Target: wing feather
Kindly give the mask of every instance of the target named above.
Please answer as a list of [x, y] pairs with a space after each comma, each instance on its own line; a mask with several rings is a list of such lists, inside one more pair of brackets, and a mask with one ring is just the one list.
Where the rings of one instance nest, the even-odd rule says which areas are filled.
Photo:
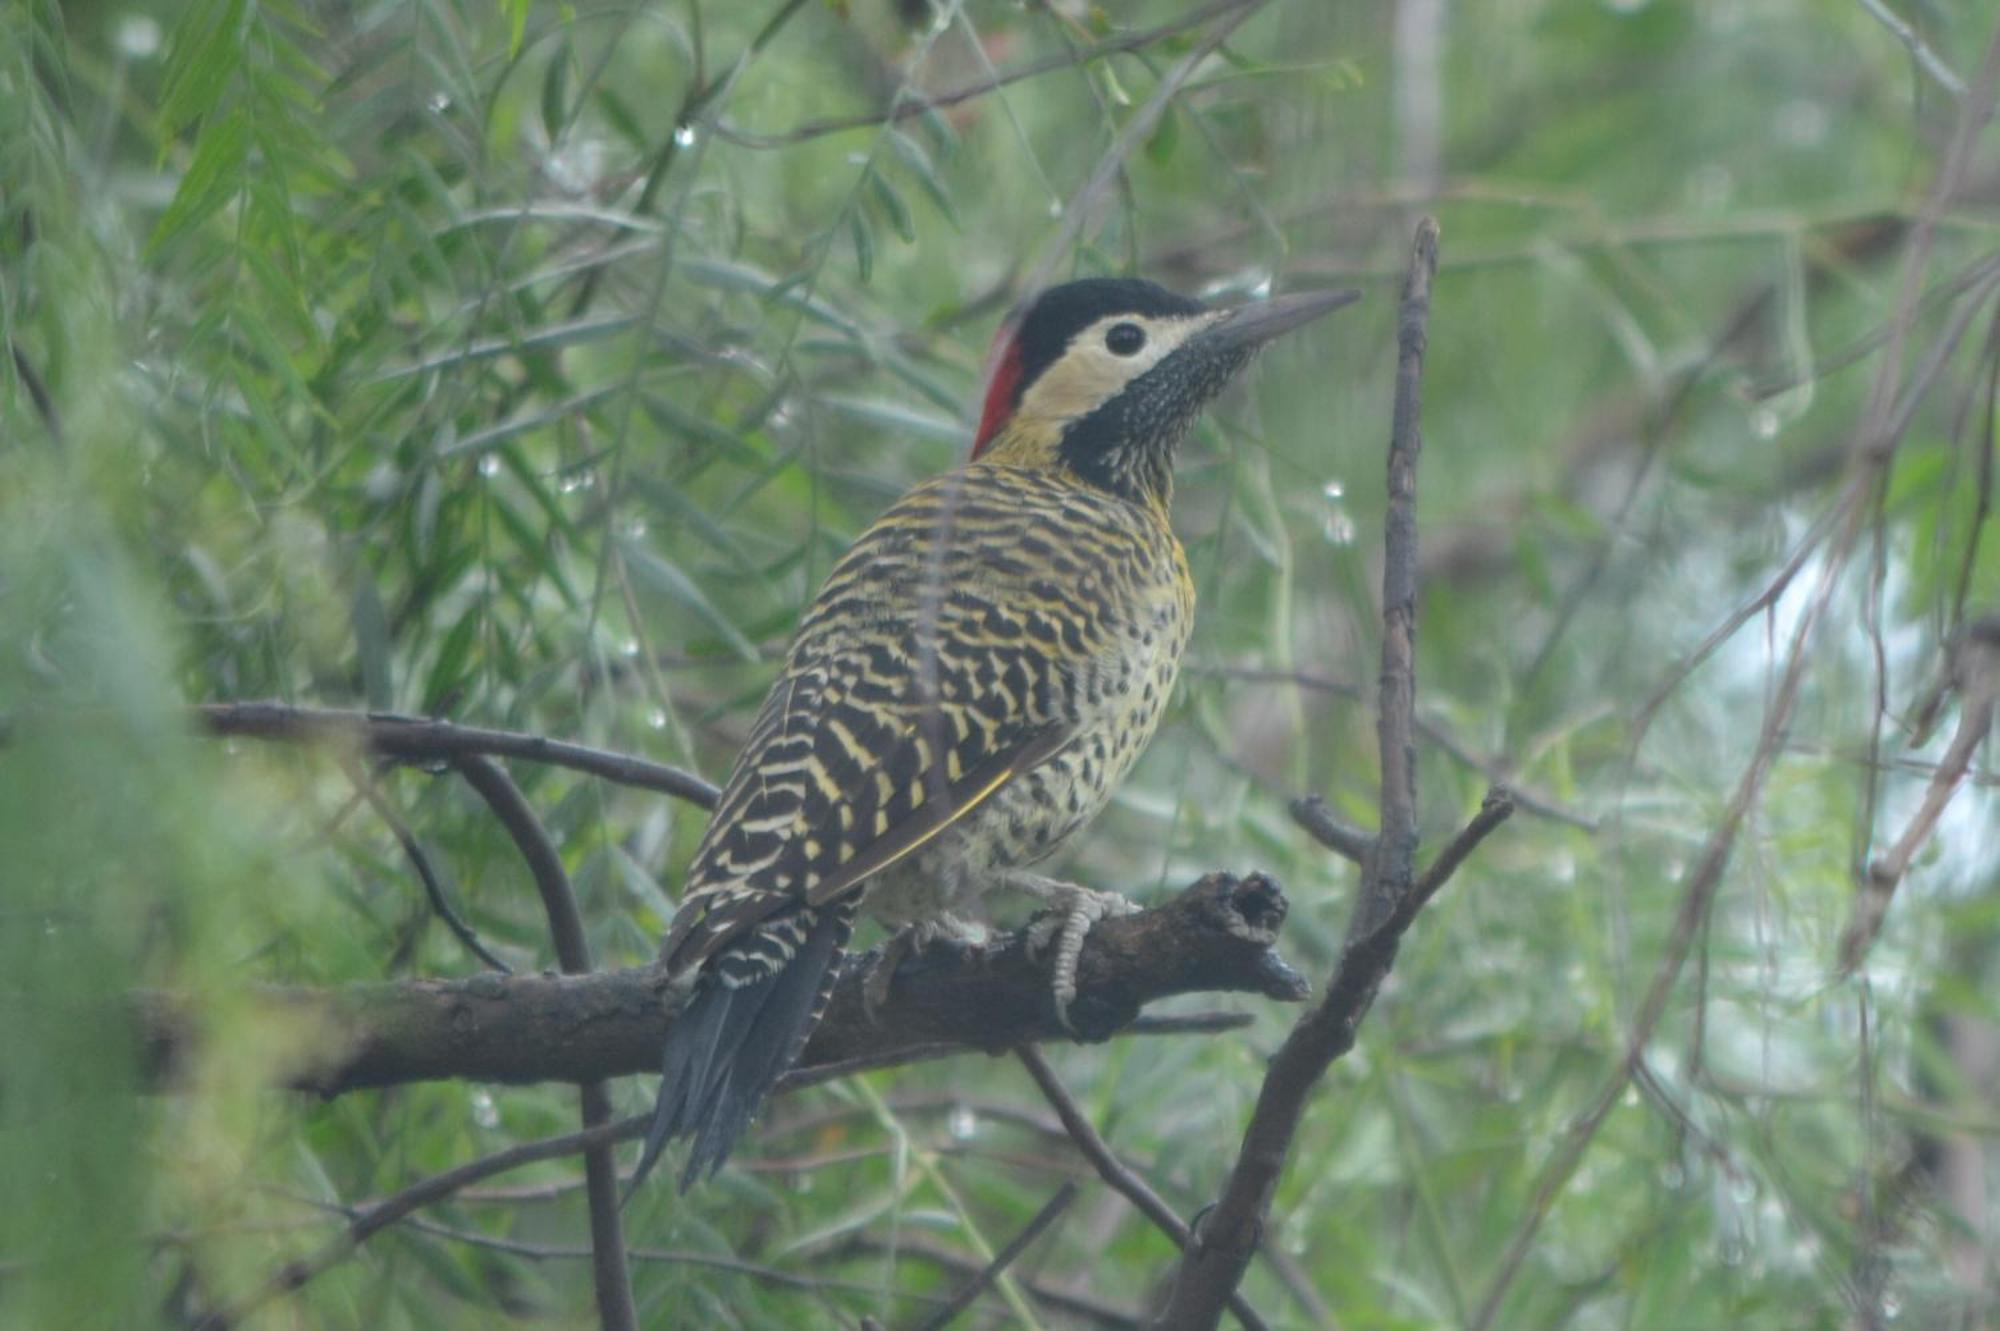
[[[821, 906], [865, 888], [867, 881], [925, 846], [1074, 739], [1074, 653], [1056, 650], [1059, 636], [1076, 639], [1077, 626], [1060, 620], [1045, 568], [1031, 570], [1003, 556], [1024, 536], [1021, 506], [976, 491], [985, 478], [961, 473], [954, 483], [921, 486], [889, 510], [842, 558], [804, 618], [779, 681], [768, 695], [691, 866], [687, 893], [661, 951], [676, 973], [699, 964], [773, 915], [802, 904]], [[963, 539], [976, 523], [995, 528], [992, 537]]]

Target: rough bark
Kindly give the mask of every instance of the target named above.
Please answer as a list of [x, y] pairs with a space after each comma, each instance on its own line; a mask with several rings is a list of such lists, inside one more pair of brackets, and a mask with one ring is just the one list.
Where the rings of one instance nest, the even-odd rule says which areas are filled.
[[[1289, 1002], [1304, 999], [1308, 986], [1272, 948], [1288, 907], [1281, 889], [1267, 877], [1213, 873], [1154, 908], [1098, 924], [1085, 942], [1068, 1032], [1055, 1020], [1044, 959], [1030, 957], [1017, 932], [978, 947], [940, 942], [910, 957], [900, 969], [888, 1000], [872, 1021], [862, 1006], [862, 985], [876, 954], [862, 953], [845, 966], [828, 1011], [793, 1075], [854, 1064], [882, 1064], [935, 1054], [940, 1046], [995, 1051], [1038, 1040], [1104, 1039], [1129, 1026], [1148, 1002], [1187, 992], [1250, 992]], [[284, 1073], [283, 1084], [329, 1097], [359, 1089], [450, 1078], [507, 1083], [580, 1082], [653, 1071], [677, 1001], [663, 974], [651, 967], [585, 974], [481, 975], [449, 981], [418, 980], [327, 989], [271, 986], [262, 995], [271, 1007], [295, 1013], [327, 1038]], [[147, 993], [135, 1000], [136, 1022], [155, 1080], [167, 1083], [200, 1031], [186, 1004], [171, 994]]]

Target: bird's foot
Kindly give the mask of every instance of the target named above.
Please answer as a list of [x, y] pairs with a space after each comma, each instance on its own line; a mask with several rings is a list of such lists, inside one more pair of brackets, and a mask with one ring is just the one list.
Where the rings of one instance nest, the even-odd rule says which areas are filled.
[[916, 955], [940, 940], [971, 948], [984, 940], [983, 929], [948, 913], [904, 927], [893, 934], [878, 954], [862, 985], [863, 1011], [871, 1023], [877, 1022], [881, 1008], [888, 1000], [897, 975], [916, 960]]
[[1069, 1018], [1069, 1007], [1077, 995], [1077, 974], [1083, 942], [1093, 926], [1101, 920], [1135, 913], [1141, 908], [1120, 893], [1095, 890], [1032, 874], [1012, 873], [1005, 880], [1007, 886], [1047, 901], [1050, 908], [1031, 922], [1024, 939], [1030, 957], [1039, 960], [1044, 953], [1051, 954], [1052, 998], [1057, 1021], [1066, 1032], [1077, 1033]]

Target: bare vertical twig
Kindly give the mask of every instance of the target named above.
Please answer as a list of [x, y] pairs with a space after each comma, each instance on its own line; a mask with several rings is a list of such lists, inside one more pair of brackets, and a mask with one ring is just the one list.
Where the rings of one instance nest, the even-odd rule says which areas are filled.
[[[1261, 1242], [1263, 1227], [1310, 1095], [1330, 1064], [1352, 1047], [1357, 1029], [1394, 960], [1400, 937], [1428, 897], [1413, 890], [1416, 839], [1414, 722], [1417, 535], [1415, 512], [1416, 463], [1420, 452], [1420, 388], [1431, 292], [1438, 256], [1438, 227], [1427, 217], [1417, 227], [1398, 319], [1399, 363], [1389, 456], [1383, 599], [1384, 631], [1378, 735], [1381, 753], [1380, 823], [1340, 960], [1323, 1001], [1299, 1021], [1272, 1060], [1239, 1153], [1218, 1201], [1201, 1222], [1179, 1268], [1161, 1326], [1172, 1331], [1206, 1331], [1215, 1324]], [[1476, 840], [1506, 815], [1491, 817], [1425, 880], [1433, 893]]]
[[1876, 937], [1897, 888], [1917, 854], [1929, 840], [1938, 821], [1969, 770], [1973, 756], [1992, 731], [2000, 688], [2000, 618], [1978, 620], [1967, 627], [1961, 640], [1953, 646], [1946, 688], [1960, 697], [1960, 723], [1933, 775], [1918, 809], [1890, 851], [1869, 865], [1840, 946], [1839, 968], [1846, 974], [1858, 967]]
[[[475, 755], [458, 758], [457, 768], [506, 828], [526, 862], [540, 894], [559, 965], [565, 973], [584, 974], [594, 968], [580, 912], [558, 850], [518, 786], [493, 759]], [[637, 1331], [637, 1321], [622, 1230], [615, 1146], [608, 1142], [586, 1148], [584, 1156], [596, 1299], [602, 1331]], [[580, 1085], [582, 1127], [587, 1131], [612, 1122], [612, 1106], [606, 1083], [600, 1080]]]
[[1416, 467], [1421, 448], [1421, 380], [1427, 341], [1431, 288], [1437, 264], [1438, 227], [1434, 219], [1424, 218], [1418, 225], [1398, 316], [1398, 365], [1387, 473], [1383, 585], [1383, 638], [1377, 725], [1381, 768], [1380, 821], [1362, 906], [1377, 922], [1387, 916], [1408, 893], [1413, 877], [1416, 845], [1415, 704], [1415, 658], [1418, 543], [1415, 504]]
[[[1994, 485], [1994, 450], [1991, 445], [2000, 417], [2000, 306], [1996, 306], [1982, 355], [1987, 367], [1982, 426], [1974, 437], [1982, 443], [1973, 449], [1975, 457], [1975, 503], [1969, 522], [1965, 553], [1961, 561], [1952, 604], [1951, 623], [1962, 623], [1988, 517], [1991, 513]], [[1961, 431], [1954, 429], [1954, 439], [1960, 437]]]

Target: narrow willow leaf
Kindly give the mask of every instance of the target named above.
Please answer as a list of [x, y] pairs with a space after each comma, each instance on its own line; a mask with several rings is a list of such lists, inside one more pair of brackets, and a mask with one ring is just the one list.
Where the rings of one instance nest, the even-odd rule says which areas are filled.
[[508, 56], [510, 60], [518, 57], [522, 48], [528, 16], [532, 6], [532, 0], [504, 0], [509, 20], [509, 35]]
[[581, 415], [600, 402], [625, 388], [624, 383], [613, 383], [580, 392], [544, 410], [524, 414], [460, 437], [435, 449], [435, 456], [441, 459], [482, 452], [513, 440], [519, 436]]
[[782, 280], [750, 265], [726, 260], [690, 258], [680, 263], [680, 272], [702, 284], [754, 293], [766, 299], [776, 300], [801, 311], [820, 323], [840, 330], [859, 340], [865, 335], [860, 325], [822, 301], [796, 294], [790, 289], [803, 283], [810, 274], [804, 270]]
[[469, 673], [469, 662], [483, 618], [483, 604], [477, 600], [460, 615], [443, 639], [425, 683], [422, 705], [425, 714], [435, 714], [448, 696], [458, 689]]
[[147, 242], [146, 252], [149, 259], [235, 198], [242, 185], [249, 138], [247, 114], [239, 108], [229, 112], [204, 129], [197, 140], [194, 155], [174, 195]]
[[607, 124], [635, 150], [644, 152], [650, 149], [643, 126], [626, 102], [615, 90], [600, 86], [596, 91], [597, 107]]
[[1180, 115], [1170, 103], [1162, 115], [1152, 135], [1148, 138], [1143, 150], [1147, 160], [1156, 165], [1164, 165], [1171, 160], [1178, 145], [1180, 134]]
[[913, 218], [906, 202], [882, 172], [871, 167], [866, 174], [866, 183], [873, 198], [897, 235], [905, 243], [914, 243], [917, 237]]
[[169, 44], [167, 82], [158, 117], [167, 136], [162, 139], [163, 152], [173, 136], [210, 114], [218, 105], [229, 82], [240, 67], [241, 55], [239, 48], [244, 21], [244, 0], [209, 0], [188, 7]]
[[884, 132], [892, 149], [939, 213], [957, 230], [959, 224], [956, 210], [949, 195], [938, 176], [929, 154], [913, 138], [892, 126]]
[[756, 647], [681, 568], [636, 540], [623, 540], [619, 545], [620, 555], [634, 574], [644, 584], [685, 605], [714, 630], [742, 659], [754, 662], [760, 658]]
[[955, 443], [965, 443], [965, 430], [957, 421], [921, 412], [904, 404], [888, 400], [838, 396], [825, 396], [818, 399], [820, 404], [850, 418], [915, 436]]
[[850, 211], [848, 217], [849, 229], [855, 257], [858, 279], [864, 285], [871, 283], [874, 260], [874, 246], [871, 230], [861, 209], [857, 207]]
[[540, 113], [544, 132], [551, 145], [562, 139], [567, 122], [567, 104], [570, 49], [566, 41], [557, 47], [544, 71], [540, 97]]
[[353, 590], [351, 614], [364, 695], [370, 710], [384, 711], [393, 710], [395, 703], [393, 681], [394, 677], [390, 628], [371, 573], [362, 562], [357, 561], [351, 571]]
[[748, 465], [761, 465], [765, 455], [739, 433], [719, 423], [687, 411], [665, 394], [647, 391], [641, 394], [641, 403], [648, 417], [657, 425], [691, 444], [706, 446], [702, 451], [718, 452], [729, 459]]
[[415, 363], [388, 367], [369, 378], [368, 383], [386, 382], [517, 352], [554, 350], [616, 335], [638, 325], [639, 319], [628, 314], [582, 319], [550, 327], [535, 329], [517, 338], [484, 340]]
[[[492, 512], [503, 531], [557, 591], [566, 605], [574, 610], [581, 602], [548, 544], [547, 533], [537, 531], [513, 505], [497, 494], [488, 497]], [[524, 597], [524, 601], [532, 608], [532, 598]]]

